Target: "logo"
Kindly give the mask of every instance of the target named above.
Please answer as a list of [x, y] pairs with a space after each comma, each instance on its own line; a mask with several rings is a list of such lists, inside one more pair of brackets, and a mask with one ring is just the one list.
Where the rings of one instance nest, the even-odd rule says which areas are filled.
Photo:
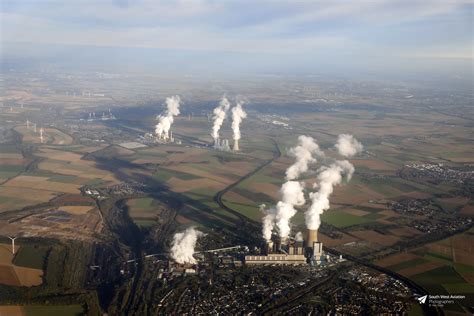
[[429, 295], [427, 295], [423, 296], [416, 299], [419, 301], [419, 304], [425, 304], [426, 302], [427, 296]]

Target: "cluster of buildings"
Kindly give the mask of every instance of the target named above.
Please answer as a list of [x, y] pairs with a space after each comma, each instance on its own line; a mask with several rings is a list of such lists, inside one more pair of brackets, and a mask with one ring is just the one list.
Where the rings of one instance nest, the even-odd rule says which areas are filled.
[[152, 133], [145, 133], [145, 135], [144, 136], [140, 136], [140, 140], [146, 142], [144, 143], [153, 144], [165, 144], [170, 143], [181, 144], [182, 142], [174, 137], [172, 131], [169, 131], [169, 133], [161, 135], [156, 135]]
[[406, 199], [398, 201], [393, 201], [388, 203], [389, 208], [399, 213], [408, 214], [431, 216], [437, 211], [439, 211], [439, 207], [434, 206], [430, 199]]
[[328, 262], [328, 257], [323, 252], [323, 244], [318, 239], [317, 230], [307, 230], [306, 238], [280, 238], [275, 236], [273, 240], [267, 242], [266, 249], [266, 254], [262, 255], [249, 255], [245, 256], [245, 263], [249, 265], [260, 265], [265, 264], [278, 265], [282, 264], [295, 265], [304, 265], [309, 264], [314, 266], [323, 264]]
[[410, 310], [413, 295], [410, 289], [400, 281], [382, 273], [362, 267], [354, 267], [341, 277], [358, 287], [364, 290], [356, 291], [350, 287], [338, 287], [329, 292], [332, 308], [329, 314], [369, 314], [367, 313], [399, 315], [405, 314]]
[[103, 188], [98, 188], [91, 186], [86, 185], [81, 188], [83, 195], [88, 196], [95, 199], [102, 200], [110, 196], [118, 197], [121, 196], [129, 196], [134, 195], [143, 194], [149, 191], [146, 185], [142, 183], [133, 181], [128, 181], [130, 182], [125, 182]]
[[447, 166], [442, 163], [411, 163], [404, 166], [410, 171], [410, 176], [415, 177], [429, 178], [435, 181], [440, 182], [444, 182], [462, 185], [470, 181], [474, 180], [474, 171], [470, 170], [466, 171], [453, 169]]

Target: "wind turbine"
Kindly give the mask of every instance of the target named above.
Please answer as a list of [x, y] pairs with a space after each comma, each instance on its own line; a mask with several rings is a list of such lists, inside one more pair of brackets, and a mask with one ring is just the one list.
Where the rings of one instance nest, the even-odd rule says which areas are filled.
[[15, 239], [19, 238], [17, 237], [12, 237], [8, 236], [8, 237], [12, 242], [12, 254], [15, 254]]

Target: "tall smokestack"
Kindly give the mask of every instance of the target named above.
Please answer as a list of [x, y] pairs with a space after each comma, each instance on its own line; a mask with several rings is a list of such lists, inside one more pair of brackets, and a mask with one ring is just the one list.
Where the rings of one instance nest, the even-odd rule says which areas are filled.
[[234, 151], [238, 151], [240, 150], [239, 147], [239, 141], [240, 140], [236, 139], [234, 141], [233, 149]]

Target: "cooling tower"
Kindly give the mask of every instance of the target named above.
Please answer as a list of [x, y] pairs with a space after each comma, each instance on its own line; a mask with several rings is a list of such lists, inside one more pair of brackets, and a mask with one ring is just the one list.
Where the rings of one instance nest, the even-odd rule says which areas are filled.
[[307, 230], [307, 247], [309, 247], [313, 248], [313, 244], [316, 242], [318, 242], [318, 237], [317, 235], [318, 231], [316, 230]]
[[239, 147], [239, 140], [234, 140], [233, 150], [235, 151], [239, 151], [240, 150]]

